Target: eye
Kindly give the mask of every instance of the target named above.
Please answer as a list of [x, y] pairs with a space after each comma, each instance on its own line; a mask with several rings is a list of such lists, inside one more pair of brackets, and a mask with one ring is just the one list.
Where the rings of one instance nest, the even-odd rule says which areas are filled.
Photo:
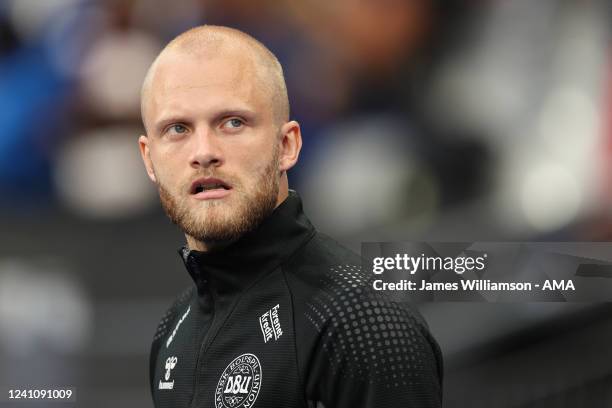
[[185, 133], [187, 130], [188, 129], [184, 126], [180, 124], [173, 124], [168, 128], [168, 132], [172, 133], [181, 134]]
[[234, 130], [239, 129], [245, 125], [243, 124], [245, 124], [243, 120], [239, 118], [231, 118], [222, 123], [222, 127], [227, 129]]

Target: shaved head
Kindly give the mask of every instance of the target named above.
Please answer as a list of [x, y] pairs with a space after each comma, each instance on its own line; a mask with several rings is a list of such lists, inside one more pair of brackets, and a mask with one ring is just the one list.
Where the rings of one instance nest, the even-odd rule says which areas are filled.
[[141, 112], [145, 128], [148, 128], [147, 115], [147, 106], [149, 102], [151, 90], [155, 83], [160, 66], [180, 63], [181, 59], [189, 58], [198, 60], [204, 63], [219, 56], [237, 56], [234, 63], [240, 66], [244, 74], [256, 81], [256, 86], [265, 92], [269, 99], [275, 120], [279, 125], [289, 120], [289, 102], [282, 67], [275, 55], [263, 44], [249, 35], [236, 29], [220, 26], [205, 25], [193, 28], [181, 34], [170, 42], [160, 53], [154, 61], [148, 71], [141, 90]]

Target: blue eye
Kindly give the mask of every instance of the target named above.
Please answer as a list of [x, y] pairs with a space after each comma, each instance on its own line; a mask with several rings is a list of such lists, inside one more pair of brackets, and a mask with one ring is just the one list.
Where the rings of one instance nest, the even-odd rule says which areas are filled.
[[237, 118], [232, 118], [223, 123], [223, 127], [229, 128], [232, 129], [237, 129], [243, 126], [245, 124], [244, 123], [241, 119]]
[[176, 133], [181, 134], [186, 132], [187, 130], [188, 129], [184, 126], [180, 124], [174, 124], [168, 129]]

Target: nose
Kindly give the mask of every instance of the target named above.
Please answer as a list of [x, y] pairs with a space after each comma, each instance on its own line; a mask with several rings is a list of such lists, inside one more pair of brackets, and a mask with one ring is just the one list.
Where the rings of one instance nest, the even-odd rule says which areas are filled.
[[219, 167], [223, 162], [223, 156], [220, 141], [212, 130], [202, 126], [202, 128], [197, 130], [193, 138], [193, 143], [191, 147], [190, 161], [190, 165], [195, 168]]

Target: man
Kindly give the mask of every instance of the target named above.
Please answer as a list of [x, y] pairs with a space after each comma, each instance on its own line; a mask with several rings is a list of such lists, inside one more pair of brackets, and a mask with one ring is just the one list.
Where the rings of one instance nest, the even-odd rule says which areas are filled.
[[184, 231], [187, 243], [179, 252], [195, 284], [176, 300], [161, 321], [153, 342], [150, 360], [150, 381], [155, 407], [186, 407], [244, 408], [254, 407], [435, 407], [441, 405], [441, 354], [419, 315], [373, 291], [365, 274], [360, 271], [360, 258], [315, 229], [303, 213], [299, 196], [288, 188], [287, 171], [297, 162], [302, 142], [298, 123], [289, 119], [289, 106], [282, 68], [272, 53], [262, 44], [242, 32], [225, 27], [205, 26], [190, 30], [170, 42], [153, 63], [144, 82], [142, 93], [142, 115], [147, 135], [139, 138], [140, 150], [149, 177], [158, 187], [161, 203], [170, 219]]

